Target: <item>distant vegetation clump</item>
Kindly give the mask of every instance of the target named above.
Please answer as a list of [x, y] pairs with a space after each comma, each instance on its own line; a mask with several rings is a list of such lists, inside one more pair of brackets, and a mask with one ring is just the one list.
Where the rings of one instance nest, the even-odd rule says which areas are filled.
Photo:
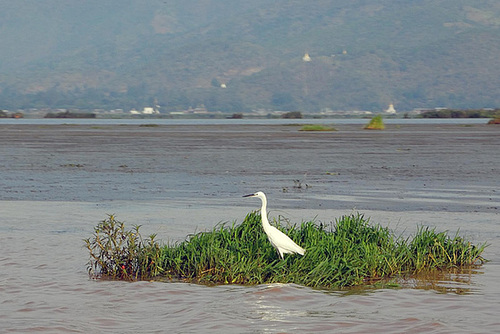
[[283, 113], [282, 118], [287, 119], [302, 119], [303, 117], [302, 113], [298, 111], [295, 111], [291, 112]]
[[493, 118], [500, 117], [500, 109], [467, 109], [463, 110], [459, 109], [441, 109], [437, 110], [424, 111], [421, 115], [421, 117], [426, 118]]
[[299, 130], [300, 131], [335, 131], [335, 128], [331, 126], [324, 125], [318, 124], [305, 124], [307, 125], [303, 125]]
[[95, 113], [77, 112], [63, 111], [65, 112], [53, 113], [48, 113], [43, 117], [46, 118], [96, 118], [96, 114]]
[[244, 118], [243, 113], [233, 113], [232, 116], [231, 116], [227, 118], [236, 119], [242, 119]]
[[96, 227], [93, 237], [85, 240], [90, 253], [89, 270], [91, 276], [130, 280], [141, 279], [175, 280], [207, 284], [247, 284], [294, 283], [317, 288], [337, 288], [382, 282], [397, 278], [418, 277], [419, 273], [433, 271], [442, 271], [479, 265], [485, 261], [482, 256], [486, 244], [476, 246], [457, 235], [453, 236], [425, 227], [420, 227], [412, 238], [395, 237], [390, 230], [379, 225], [372, 225], [363, 215], [357, 214], [342, 217], [330, 224], [318, 224], [312, 221], [288, 228], [278, 227], [306, 250], [305, 256], [286, 255], [282, 261], [263, 231], [260, 215], [254, 212], [248, 215], [241, 224], [220, 224], [211, 231], [194, 234], [184, 241], [162, 246], [157, 243], [154, 235], [146, 239], [141, 238], [137, 227], [130, 231], [125, 230], [123, 224], [111, 216]]
[[380, 115], [376, 115], [378, 116], [374, 116], [371, 120], [364, 128], [364, 129], [373, 130], [381, 130], [385, 129], [385, 125], [384, 125], [382, 116]]

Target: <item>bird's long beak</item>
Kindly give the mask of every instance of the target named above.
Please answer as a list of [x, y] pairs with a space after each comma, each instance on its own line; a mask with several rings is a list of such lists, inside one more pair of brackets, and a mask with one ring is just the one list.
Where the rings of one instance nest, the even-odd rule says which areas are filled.
[[243, 197], [251, 197], [256, 195], [254, 194], [250, 194], [242, 196]]

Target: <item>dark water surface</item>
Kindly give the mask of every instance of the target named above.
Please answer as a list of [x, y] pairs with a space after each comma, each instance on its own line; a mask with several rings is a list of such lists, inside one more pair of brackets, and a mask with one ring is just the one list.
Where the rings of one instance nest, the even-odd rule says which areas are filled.
[[[343, 333], [499, 333], [500, 287], [498, 283], [500, 247], [500, 180], [500, 128], [482, 125], [395, 125], [382, 132], [362, 131], [358, 125], [338, 125], [338, 131], [330, 133], [300, 133], [297, 126], [229, 125], [189, 125], [146, 127], [135, 125], [15, 125], [0, 125], [0, 332], [55, 332], [288, 333], [338, 332]], [[220, 221], [239, 221], [260, 203], [240, 196], [260, 189], [268, 193], [271, 217], [284, 216], [295, 222], [313, 219], [328, 222], [341, 215], [359, 211], [378, 223], [404, 234], [411, 234], [421, 224], [460, 233], [476, 243], [489, 242], [485, 256], [492, 260], [477, 270], [455, 273], [425, 282], [408, 282], [400, 289], [333, 291], [315, 290], [294, 285], [232, 286], [211, 287], [180, 283], [95, 281], [88, 279], [85, 265], [89, 257], [81, 240], [90, 236], [95, 225], [109, 213], [114, 213], [128, 224], [142, 224], [143, 233], [155, 233], [164, 241], [181, 240], [194, 231], [210, 229]]]

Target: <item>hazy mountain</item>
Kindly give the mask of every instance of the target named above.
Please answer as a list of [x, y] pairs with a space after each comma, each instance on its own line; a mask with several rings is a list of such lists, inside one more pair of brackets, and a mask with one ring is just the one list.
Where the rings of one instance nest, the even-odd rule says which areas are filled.
[[[348, 2], [332, 0], [299, 1], [295, 0], [255, 1], [199, 0], [170, 1], [150, 0], [43, 0], [0, 1], [0, 107], [9, 109], [34, 107], [125, 108], [149, 106], [156, 99], [165, 111], [203, 104], [210, 110], [243, 111], [255, 108], [314, 111], [324, 108], [349, 110], [356, 109], [380, 110], [392, 102], [399, 111], [421, 107], [481, 108], [500, 106], [500, 2], [493, 0], [353, 0]], [[311, 61], [302, 60], [307, 52]]]

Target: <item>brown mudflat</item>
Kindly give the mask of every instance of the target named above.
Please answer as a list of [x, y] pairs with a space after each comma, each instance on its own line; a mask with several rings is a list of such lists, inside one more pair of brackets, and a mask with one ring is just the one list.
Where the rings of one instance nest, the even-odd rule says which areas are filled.
[[101, 201], [106, 200], [146, 200], [170, 198], [231, 198], [260, 189], [284, 201], [282, 205], [287, 206], [287, 200], [301, 200], [300, 206], [331, 208], [357, 207], [367, 209], [409, 210], [498, 211], [500, 163], [500, 128], [489, 125], [450, 125], [434, 124], [390, 125], [384, 131], [368, 131], [357, 125], [339, 125], [334, 132], [303, 132], [293, 125], [167, 125], [151, 126], [129, 125], [0, 125], [0, 170], [4, 184], [0, 191], [2, 199]]

